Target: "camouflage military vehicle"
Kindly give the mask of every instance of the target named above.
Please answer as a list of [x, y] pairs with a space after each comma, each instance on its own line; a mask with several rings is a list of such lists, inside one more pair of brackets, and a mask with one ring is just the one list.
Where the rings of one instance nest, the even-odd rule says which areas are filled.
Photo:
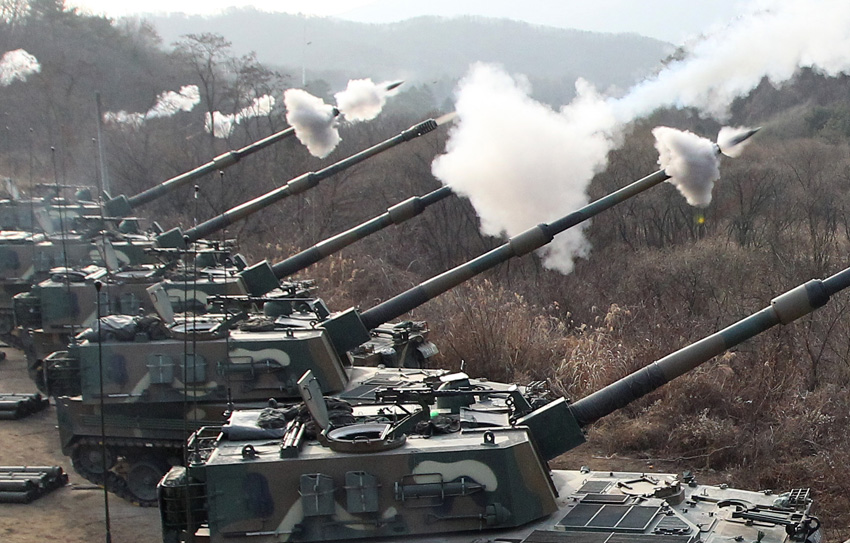
[[[288, 276], [372, 233], [392, 224], [397, 224], [417, 215], [430, 205], [453, 193], [447, 186], [421, 197], [413, 197], [388, 209], [386, 213], [271, 266], [264, 262], [249, 269], [238, 259], [231, 266], [200, 268], [196, 275], [182, 279], [173, 277], [155, 284], [148, 279], [155, 273], [132, 270], [107, 276], [104, 269], [94, 266], [74, 274], [70, 286], [61, 274], [35, 287], [32, 294], [16, 296], [16, 309], [20, 309], [19, 322], [39, 316], [34, 322], [45, 322], [43, 329], [34, 330], [36, 364], [32, 367], [37, 369], [45, 356], [68, 347], [69, 333], [95, 325], [97, 296], [93, 281], [102, 281], [100, 293], [102, 312], [108, 315], [136, 315], [156, 312], [147, 291], [155, 291], [157, 296], [168, 300], [175, 312], [191, 311], [197, 314], [205, 313], [213, 305], [221, 302], [248, 312], [263, 306], [278, 319], [285, 315], [296, 319], [298, 328], [323, 321], [330, 313], [312, 293], [314, 287], [311, 281], [282, 281]], [[409, 322], [378, 326], [372, 333], [374, 339], [352, 353], [356, 365], [412, 366], [421, 364], [420, 350], [404, 351], [411, 343], [411, 336], [418, 339], [412, 344], [424, 343], [425, 324]], [[68, 370], [68, 355], [62, 355], [63, 370], [48, 371], [50, 378], [45, 391], [50, 390], [52, 395], [79, 395], [81, 391], [78, 372]], [[24, 302], [38, 300], [41, 305], [31, 310]], [[81, 319], [81, 307], [90, 309]], [[264, 274], [265, 270], [271, 270], [272, 277]], [[317, 312], [310, 308], [322, 308]], [[40, 375], [37, 383], [45, 377]]]
[[[290, 128], [277, 133], [244, 148], [222, 154], [206, 164], [164, 182], [131, 197], [121, 196], [109, 199], [102, 209], [88, 215], [79, 215], [73, 223], [64, 221], [62, 231], [49, 233], [17, 232], [0, 232], [0, 328], [0, 333], [4, 338], [19, 344], [18, 338], [10, 336], [14, 323], [13, 296], [26, 292], [34, 285], [50, 277], [50, 270], [58, 267], [69, 268], [81, 268], [94, 264], [107, 264], [107, 257], [114, 257], [114, 262], [109, 263], [111, 267], [157, 263], [157, 258], [146, 250], [156, 246], [150, 236], [138, 234], [137, 220], [128, 216], [133, 210], [190, 183], [208, 173], [234, 164], [246, 156], [294, 134], [294, 129]], [[60, 218], [66, 216], [63, 206], [56, 209]], [[106, 234], [101, 233], [108, 224], [117, 224], [117, 228], [109, 228]], [[78, 230], [70, 230], [73, 225]]]
[[[175, 273], [167, 266], [156, 268], [138, 266], [109, 274], [105, 269], [56, 273], [54, 278], [37, 285], [29, 292], [16, 296], [14, 302], [17, 321], [29, 338], [24, 343], [28, 351], [31, 373], [39, 384], [42, 360], [50, 353], [64, 348], [73, 332], [92, 324], [95, 312], [95, 294], [92, 284], [97, 279], [104, 284], [101, 294], [107, 303], [102, 305], [103, 314], [122, 314], [137, 315], [140, 310], [151, 311], [145, 289], [161, 281], [163, 290], [179, 311], [187, 309], [206, 311], [209, 296], [236, 296], [252, 294], [255, 298], [247, 303], [262, 303], [262, 296], [278, 288], [284, 277], [311, 263], [300, 257], [306, 253], [317, 254], [315, 247], [265, 273], [268, 265], [244, 269], [242, 264], [212, 268], [214, 251], [200, 252], [202, 270], [197, 278], [188, 278], [198, 267], [185, 267]], [[438, 126], [438, 122], [428, 119], [381, 143], [317, 171], [298, 176], [281, 187], [227, 211], [185, 232], [176, 228], [158, 237], [156, 243], [162, 247], [171, 247], [174, 253], [185, 252], [189, 245], [286, 197], [314, 187], [321, 181], [390, 148], [430, 132]], [[441, 189], [429, 195], [411, 198], [391, 208], [384, 214], [349, 232], [343, 233], [323, 243], [318, 253], [325, 255], [381, 228], [404, 221], [420, 212], [427, 206], [448, 196], [450, 189]], [[384, 331], [384, 336], [391, 339], [404, 337], [408, 332], [394, 328]], [[79, 389], [66, 385], [54, 389], [77, 395]], [[304, 284], [287, 282], [284, 289], [291, 291]], [[187, 292], [192, 292], [193, 303], [183, 308]], [[420, 336], [424, 330], [416, 330]]]
[[[85, 216], [99, 214], [99, 206], [94, 202], [89, 188], [64, 185], [36, 185], [33, 190], [48, 195], [23, 197], [12, 180], [6, 177], [0, 185], [8, 197], [0, 198], [0, 230], [50, 234], [62, 231], [65, 223], [72, 229], [77, 220]], [[61, 193], [70, 189], [75, 189], [74, 199], [64, 198]]]
[[[54, 269], [51, 277], [35, 286], [28, 292], [14, 296], [15, 317], [26, 355], [31, 376], [40, 385], [44, 384], [41, 368], [44, 358], [52, 352], [65, 349], [73, 335], [96, 324], [98, 301], [104, 315], [126, 315], [137, 316], [156, 312], [147, 290], [151, 285], [159, 284], [176, 312], [204, 313], [208, 311], [210, 298], [216, 296], [236, 297], [247, 294], [237, 273], [246, 267], [243, 256], [211, 248], [199, 251], [194, 260], [199, 263], [193, 268], [181, 266], [134, 267], [111, 273], [106, 268], [94, 265], [74, 270]], [[281, 287], [292, 295], [307, 296], [314, 288], [311, 281], [285, 282]], [[103, 284], [99, 293], [94, 285], [98, 281]]]
[[515, 399], [518, 391], [501, 387], [480, 388], [464, 382], [377, 390], [377, 403], [344, 409], [335, 404], [333, 411], [344, 415], [331, 418], [315, 378], [307, 373], [298, 381], [309, 415], [302, 409], [235, 411], [223, 427], [201, 429], [190, 438], [187, 448], [188, 467], [173, 467], [158, 486], [164, 541], [250, 542], [387, 540], [464, 542], [579, 543], [627, 542], [694, 543], [699, 541], [820, 542], [819, 520], [811, 514], [812, 499], [808, 488], [795, 488], [778, 495], [698, 484], [692, 477], [663, 474], [550, 470], [547, 462], [584, 442], [583, 428], [740, 343], [778, 324], [786, 325], [825, 304], [832, 295], [850, 286], [850, 268], [824, 280], [813, 280], [773, 299], [768, 307], [708, 337], [667, 356], [573, 404], [562, 398], [540, 405]]

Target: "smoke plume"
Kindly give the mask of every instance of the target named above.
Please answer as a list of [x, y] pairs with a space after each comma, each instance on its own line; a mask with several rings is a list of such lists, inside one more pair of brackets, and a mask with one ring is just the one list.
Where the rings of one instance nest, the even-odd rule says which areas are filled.
[[295, 130], [296, 136], [301, 143], [305, 145], [310, 153], [316, 157], [323, 158], [331, 152], [341, 140], [338, 131], [337, 110], [333, 107], [324, 103], [320, 98], [316, 97], [301, 89], [289, 89], [284, 92], [284, 102], [287, 112], [286, 117], [287, 121]]
[[108, 112], [104, 113], [104, 121], [110, 123], [138, 128], [147, 120], [156, 118], [169, 117], [180, 111], [191, 111], [200, 101], [200, 94], [197, 85], [185, 85], [178, 92], [172, 91], [167, 91], [160, 94], [154, 106], [144, 113], [130, 113], [126, 111]]
[[[482, 232], [489, 235], [514, 235], [538, 223], [551, 221], [587, 203], [586, 184], [598, 167], [602, 165], [612, 143], [599, 128], [613, 122], [600, 97], [588, 85], [580, 84], [578, 100], [558, 112], [528, 97], [529, 87], [525, 79], [515, 80], [495, 67], [479, 63], [460, 84], [456, 106], [459, 122], [451, 129], [446, 154], [436, 157], [432, 168], [434, 175], [458, 193], [470, 198], [480, 217]], [[571, 255], [582, 255], [589, 249], [579, 228], [574, 228], [560, 235], [544, 249], [546, 262], [566, 273], [572, 270]]]
[[746, 127], [730, 127], [724, 126], [719, 131], [717, 139], [717, 144], [720, 151], [725, 155], [734, 158], [740, 157], [744, 149], [751, 140], [748, 138], [741, 141], [741, 137], [746, 134], [751, 134], [753, 130]]
[[255, 117], [267, 115], [270, 113], [275, 103], [275, 99], [269, 95], [265, 95], [253, 99], [252, 103], [234, 114], [224, 114], [219, 111], [214, 111], [211, 116], [208, 112], [205, 116], [205, 128], [207, 132], [212, 132], [217, 138], [226, 138], [231, 135], [236, 125], [240, 124], [243, 120]]
[[359, 122], [375, 119], [382, 110], [391, 91], [387, 89], [390, 84], [386, 82], [379, 84], [373, 83], [371, 79], [358, 79], [349, 81], [345, 90], [334, 95], [339, 110], [348, 122]]
[[674, 185], [692, 206], [705, 207], [710, 203], [714, 184], [720, 177], [718, 151], [717, 146], [709, 140], [687, 131], [682, 131], [660, 125], [652, 130], [659, 156], [658, 163], [670, 177], [668, 181]]
[[10, 85], [13, 81], [18, 80], [25, 81], [29, 75], [40, 71], [41, 67], [35, 56], [22, 49], [17, 49], [5, 53], [0, 60], [0, 86], [4, 87]]
[[370, 79], [349, 80], [346, 90], [334, 94], [337, 104], [336, 108], [326, 104], [320, 99], [300, 89], [290, 89], [284, 92], [284, 101], [287, 111], [287, 122], [294, 127], [298, 139], [307, 147], [309, 152], [316, 157], [323, 158], [333, 151], [341, 140], [338, 130], [339, 122], [343, 120], [353, 123], [374, 119], [382, 111], [387, 99], [402, 82], [374, 84]]
[[[692, 108], [719, 120], [726, 120], [732, 100], [753, 90], [765, 77], [776, 86], [788, 80], [802, 67], [808, 67], [827, 75], [845, 73], [850, 67], [850, 3], [833, 0], [764, 0], [720, 31], [687, 46], [681, 59], [668, 64], [654, 76], [628, 90], [622, 97], [601, 97], [586, 81], [577, 81], [577, 98], [557, 111], [531, 100], [529, 86], [523, 77], [512, 78], [497, 67], [475, 64], [456, 90], [458, 121], [451, 131], [445, 154], [436, 158], [431, 169], [440, 180], [471, 199], [480, 217], [483, 233], [515, 235], [540, 222], [563, 216], [587, 201], [585, 190], [594, 173], [605, 167], [607, 152], [616, 145], [627, 124], [662, 107]], [[707, 205], [712, 191], [708, 184], [696, 190], [684, 182], [681, 169], [710, 172], [707, 178], [714, 177], [710, 160], [701, 165], [680, 165], [668, 154], [685, 149], [692, 135], [672, 135], [661, 129], [658, 146], [671, 169], [679, 172], [675, 183], [692, 205]], [[586, 254], [588, 247], [580, 231], [574, 228], [560, 235], [543, 250], [544, 265], [567, 273], [573, 268], [572, 257]]]

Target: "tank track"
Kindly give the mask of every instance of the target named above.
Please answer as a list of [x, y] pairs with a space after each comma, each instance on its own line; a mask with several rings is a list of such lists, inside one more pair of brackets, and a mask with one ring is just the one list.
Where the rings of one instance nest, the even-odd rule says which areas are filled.
[[[97, 455], [101, 449], [101, 438], [88, 436], [79, 438], [69, 449], [72, 465], [77, 473], [88, 481], [101, 487], [105, 485], [107, 490], [125, 500], [142, 507], [157, 507], [156, 485], [160, 477], [167, 472], [173, 459], [182, 460], [182, 443], [177, 441], [136, 439], [132, 438], [106, 438], [109, 468], [104, 481], [103, 470], [94, 470], [89, 467], [93, 462], [86, 462], [86, 455], [92, 455], [90, 459], [102, 464]], [[141, 472], [135, 482], [128, 480], [134, 471]], [[158, 468], [160, 472], [153, 477]]]

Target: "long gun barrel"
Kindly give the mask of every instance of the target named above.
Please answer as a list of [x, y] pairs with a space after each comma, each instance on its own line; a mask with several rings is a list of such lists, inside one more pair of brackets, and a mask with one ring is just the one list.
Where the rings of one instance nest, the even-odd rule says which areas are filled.
[[355, 242], [394, 224], [399, 224], [422, 213], [427, 207], [444, 199], [453, 193], [452, 189], [444, 186], [423, 196], [412, 197], [391, 207], [384, 213], [346, 231], [336, 235], [271, 266], [265, 261], [244, 270], [242, 276], [250, 293], [255, 296], [261, 296], [278, 286], [279, 280], [306, 268], [326, 257], [339, 251]]
[[571, 405], [570, 409], [580, 426], [586, 426], [641, 397], [693, 369], [717, 355], [779, 324], [786, 325], [826, 304], [832, 295], [850, 286], [850, 267], [824, 280], [812, 280], [773, 299], [768, 307], [718, 332], [669, 355]]
[[440, 124], [438, 120], [428, 119], [383, 142], [315, 172], [308, 172], [292, 179], [283, 186], [233, 208], [182, 233], [179, 229], [174, 229], [161, 235], [158, 239], [159, 246], [185, 248], [187, 243], [191, 243], [225, 228], [233, 223], [267, 207], [272, 204], [289, 196], [305, 191], [318, 185], [320, 181], [342, 171], [395, 146], [435, 130]]
[[549, 224], [540, 224], [513, 237], [502, 245], [470, 261], [445, 272], [362, 313], [360, 318], [367, 329], [371, 329], [398, 317], [462, 283], [467, 280], [512, 258], [521, 256], [540, 248], [552, 241], [556, 235], [670, 178], [663, 169], [652, 174], [591, 203], [576, 211]]
[[240, 149], [229, 151], [218, 156], [209, 162], [201, 166], [165, 181], [142, 192], [129, 197], [121, 195], [107, 201], [105, 205], [105, 212], [110, 216], [116, 217], [129, 215], [132, 210], [140, 206], [151, 202], [212, 172], [223, 169], [237, 163], [243, 158], [291, 136], [295, 135], [295, 129], [290, 127]]
[[653, 391], [672, 380], [690, 371], [719, 354], [779, 324], [786, 325], [826, 304], [832, 295], [850, 286], [850, 267], [842, 271], [824, 280], [812, 280], [773, 299], [769, 306], [716, 333], [674, 352], [570, 405], [563, 399], [559, 399], [536, 411], [519, 419], [516, 424], [528, 426], [537, 440], [543, 455], [549, 460], [584, 442], [581, 429]]
[[389, 208], [386, 212], [347, 231], [340, 233], [272, 266], [275, 276], [279, 279], [295, 273], [344, 248], [361, 239], [392, 225], [401, 223], [421, 213], [430, 205], [440, 201], [452, 194], [452, 190], [445, 186], [421, 197], [413, 197]]
[[[541, 224], [517, 235], [504, 244], [477, 258], [433, 278], [362, 313], [361, 318], [364, 325], [370, 329], [387, 322], [421, 305], [467, 280], [512, 258], [521, 256], [540, 248], [552, 241], [554, 236], [670, 178], [663, 169], [652, 174], [591, 203], [579, 210], [548, 224]], [[715, 144], [716, 153], [720, 154], [727, 150], [744, 142], [760, 129], [757, 128], [743, 132], [725, 144], [726, 150]]]

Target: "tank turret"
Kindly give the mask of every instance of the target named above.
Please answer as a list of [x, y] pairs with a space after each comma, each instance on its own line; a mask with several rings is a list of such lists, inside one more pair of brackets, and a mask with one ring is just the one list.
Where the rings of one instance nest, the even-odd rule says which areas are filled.
[[202, 429], [190, 438], [187, 448], [192, 460], [188, 467], [174, 467], [159, 484], [164, 540], [169, 543], [202, 530], [211, 543], [249, 541], [421, 540], [476, 541], [561, 542], [645, 541], [662, 543], [703, 541], [820, 542], [819, 521], [809, 513], [812, 503], [809, 489], [799, 487], [781, 495], [698, 484], [694, 478], [665, 474], [550, 470], [546, 462], [584, 442], [583, 428], [740, 343], [779, 324], [786, 325], [825, 304], [832, 295], [850, 286], [850, 267], [828, 279], [810, 281], [773, 299], [768, 307], [708, 337], [667, 356], [571, 405], [563, 398], [538, 407], [530, 389], [520, 391], [526, 401], [516, 401], [520, 387], [470, 381], [464, 376], [447, 376], [435, 383], [420, 383], [410, 389], [383, 387], [376, 391], [377, 403], [344, 408], [335, 402], [331, 418], [314, 377], [306, 373], [299, 381], [305, 408], [235, 411], [223, 427]]
[[233, 208], [184, 232], [180, 228], [175, 228], [158, 236], [157, 241], [161, 247], [172, 247], [185, 248], [188, 244], [222, 230], [232, 224], [289, 196], [300, 193], [316, 186], [323, 180], [393, 147], [428, 133], [451, 120], [453, 116], [445, 116], [438, 119], [429, 119], [411, 127], [397, 135], [369, 148], [317, 171], [305, 173], [286, 182], [283, 186]]

